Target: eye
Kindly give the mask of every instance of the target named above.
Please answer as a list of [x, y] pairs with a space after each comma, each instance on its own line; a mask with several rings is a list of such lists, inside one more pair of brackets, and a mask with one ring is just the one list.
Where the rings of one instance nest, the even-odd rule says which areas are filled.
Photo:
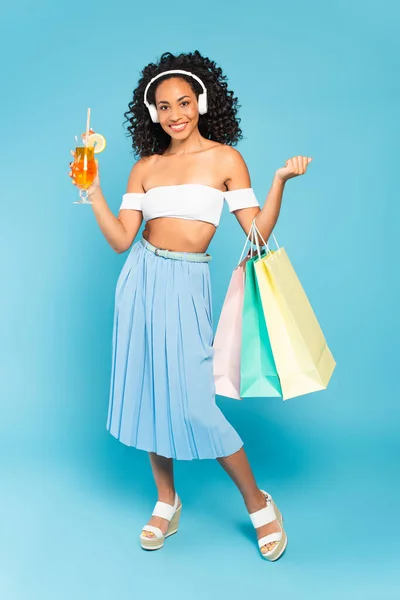
[[184, 105], [188, 105], [190, 103], [188, 101], [184, 101], [180, 104]]

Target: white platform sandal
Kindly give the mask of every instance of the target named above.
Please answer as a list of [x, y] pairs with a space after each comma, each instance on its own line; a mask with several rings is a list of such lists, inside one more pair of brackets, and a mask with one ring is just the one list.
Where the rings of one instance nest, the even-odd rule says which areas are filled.
[[167, 532], [163, 534], [160, 528], [150, 525], [145, 525], [141, 531], [153, 532], [154, 536], [148, 537], [141, 533], [140, 537], [141, 547], [147, 550], [153, 550], [160, 549], [164, 544], [165, 539], [178, 531], [179, 520], [181, 512], [182, 504], [178, 507], [179, 502], [179, 498], [177, 494], [175, 494], [175, 501], [173, 506], [163, 502], [158, 501], [155, 506], [152, 515], [166, 519], [169, 521]]
[[[283, 518], [272, 498], [268, 493], [263, 490], [260, 490], [264, 495], [266, 499], [266, 506], [263, 508], [253, 513], [249, 514], [250, 518], [255, 529], [267, 524], [275, 520], [277, 520], [280, 526], [281, 531], [264, 536], [258, 540], [259, 549], [262, 557], [268, 560], [272, 561], [276, 560], [282, 555], [286, 548], [287, 544], [287, 537], [283, 527]], [[261, 547], [273, 542], [278, 542], [270, 551], [265, 553], [261, 552]]]

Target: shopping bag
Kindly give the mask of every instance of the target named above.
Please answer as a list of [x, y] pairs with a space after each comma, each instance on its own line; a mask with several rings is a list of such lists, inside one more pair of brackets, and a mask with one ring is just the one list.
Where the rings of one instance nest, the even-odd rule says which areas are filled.
[[242, 337], [242, 315], [244, 295], [244, 264], [239, 264], [233, 272], [224, 301], [213, 342], [214, 351], [213, 366], [215, 386], [217, 394], [235, 399], [240, 399], [240, 356]]
[[[260, 246], [257, 247], [259, 260], [255, 264], [255, 271], [271, 345], [281, 385], [284, 400], [327, 388], [336, 364], [314, 312], [284, 248], [277, 247], [277, 251], [272, 252], [268, 249], [265, 255], [261, 256]], [[254, 222], [253, 223], [254, 231], [262, 238]]]
[[245, 265], [249, 257], [254, 255], [254, 251], [250, 253], [243, 259], [247, 246], [254, 231], [250, 229], [237, 265], [232, 274], [221, 312], [213, 342], [214, 351], [213, 368], [216, 393], [225, 396], [235, 399], [240, 399], [240, 364], [242, 333], [242, 315], [244, 294]]
[[282, 393], [278, 375], [272, 351], [255, 274], [255, 267], [258, 257], [252, 257], [246, 263], [244, 297], [242, 321], [242, 336], [240, 382], [240, 394], [241, 398], [252, 397], [282, 397]]

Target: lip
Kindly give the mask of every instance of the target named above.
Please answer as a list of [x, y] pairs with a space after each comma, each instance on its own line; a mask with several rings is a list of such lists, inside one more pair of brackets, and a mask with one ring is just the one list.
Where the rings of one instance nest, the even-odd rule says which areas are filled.
[[[172, 130], [179, 133], [180, 132], [185, 130], [188, 123], [189, 122], [184, 122], [186, 123], [174, 124], [169, 126]], [[183, 126], [182, 128], [177, 130], [177, 129], [174, 128], [179, 126], [179, 127]]]

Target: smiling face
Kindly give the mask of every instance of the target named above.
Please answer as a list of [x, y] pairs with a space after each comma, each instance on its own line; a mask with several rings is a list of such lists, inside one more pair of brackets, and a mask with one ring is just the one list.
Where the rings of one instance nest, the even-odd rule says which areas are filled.
[[173, 138], [179, 140], [184, 140], [197, 128], [199, 118], [197, 97], [190, 85], [185, 80], [175, 77], [162, 81], [158, 86], [155, 92], [155, 98], [157, 111], [160, 124], [164, 131]]

